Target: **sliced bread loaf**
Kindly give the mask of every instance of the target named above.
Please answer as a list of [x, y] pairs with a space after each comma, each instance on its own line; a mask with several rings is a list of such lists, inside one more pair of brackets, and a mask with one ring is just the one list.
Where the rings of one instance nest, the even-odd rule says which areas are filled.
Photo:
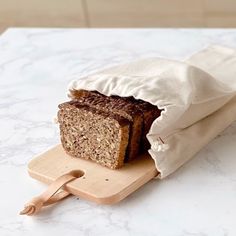
[[131, 160], [135, 158], [138, 154], [142, 131], [143, 119], [142, 112], [138, 108], [132, 101], [116, 96], [110, 96], [112, 97], [105, 96], [97, 92], [91, 92], [83, 90], [76, 90], [72, 97], [82, 104], [85, 104], [96, 109], [115, 114], [119, 115], [127, 119], [131, 122], [129, 136], [129, 142], [126, 153], [125, 161]]
[[58, 120], [60, 125], [61, 141], [64, 148], [68, 154], [74, 157], [81, 157], [86, 159], [90, 159], [98, 163], [113, 169], [120, 168], [125, 162], [136, 158], [139, 154], [148, 150], [150, 146], [146, 136], [154, 120], [159, 116], [161, 111], [155, 106], [145, 101], [135, 99], [133, 97], [106, 96], [96, 91], [75, 90], [70, 93], [72, 101], [59, 105]]

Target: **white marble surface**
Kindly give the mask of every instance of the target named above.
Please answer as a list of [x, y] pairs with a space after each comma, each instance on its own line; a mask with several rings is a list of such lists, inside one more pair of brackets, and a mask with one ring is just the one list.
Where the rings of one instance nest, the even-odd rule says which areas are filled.
[[56, 112], [58, 103], [66, 100], [65, 90], [69, 79], [74, 74], [84, 75], [102, 68], [140, 58], [158, 56], [177, 59], [183, 59], [211, 43], [215, 43], [236, 47], [236, 30], [168, 29], [124, 29], [97, 30], [73, 29], [69, 30], [61, 29], [8, 29], [0, 38], [0, 184], [1, 188], [0, 199], [0, 235], [93, 235], [99, 236], [112, 235], [122, 235], [201, 236], [236, 236], [236, 123], [232, 125], [207, 146], [191, 161], [171, 176], [161, 181], [154, 180], [117, 205], [111, 206], [103, 206], [72, 197], [52, 207], [47, 208], [35, 217], [18, 216], [18, 214], [25, 202], [45, 189], [44, 185], [30, 178], [27, 174], [27, 163], [32, 157], [59, 142], [58, 130], [51, 121]]

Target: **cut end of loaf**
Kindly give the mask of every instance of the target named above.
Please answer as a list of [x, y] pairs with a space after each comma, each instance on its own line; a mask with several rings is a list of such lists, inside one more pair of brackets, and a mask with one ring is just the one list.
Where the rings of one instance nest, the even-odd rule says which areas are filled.
[[81, 158], [90, 159], [104, 166], [114, 169], [120, 168], [123, 165], [125, 154], [129, 139], [129, 122], [128, 120], [117, 115], [107, 113], [88, 106], [75, 101], [71, 101], [66, 103], [59, 105], [58, 120], [60, 125], [61, 141], [63, 147], [70, 156]]

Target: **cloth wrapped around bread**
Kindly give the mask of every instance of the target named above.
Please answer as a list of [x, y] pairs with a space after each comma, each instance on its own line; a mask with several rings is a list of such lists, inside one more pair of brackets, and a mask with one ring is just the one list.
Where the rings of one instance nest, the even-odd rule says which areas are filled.
[[141, 100], [137, 100], [131, 97], [105, 96], [95, 91], [75, 90], [70, 93], [72, 100], [59, 105], [58, 118], [60, 128], [61, 142], [63, 147], [68, 154], [74, 157], [90, 159], [104, 166], [114, 169], [122, 167], [124, 163], [136, 158], [140, 154], [148, 150], [150, 146], [146, 136], [154, 120], [159, 116], [161, 111], [155, 106], [147, 102]]

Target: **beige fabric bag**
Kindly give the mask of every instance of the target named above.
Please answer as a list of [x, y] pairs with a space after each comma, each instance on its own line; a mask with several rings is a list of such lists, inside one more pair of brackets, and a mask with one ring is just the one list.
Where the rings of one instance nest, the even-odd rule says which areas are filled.
[[[74, 89], [79, 89], [96, 90], [106, 95], [133, 96], [138, 99], [145, 100], [163, 109], [161, 116], [154, 121], [150, 130], [147, 136], [151, 146], [149, 152], [155, 162], [157, 168], [160, 173], [159, 178], [164, 178], [181, 166], [191, 158], [205, 145], [228, 126], [236, 119], [236, 51], [232, 49], [218, 46], [212, 46], [204, 50], [195, 54], [189, 59], [184, 62], [173, 61], [159, 58], [153, 58], [135, 62], [111, 68], [95, 74], [82, 78], [74, 77], [72, 81], [69, 85], [69, 90]], [[164, 145], [160, 142], [160, 138], [164, 141]]]

